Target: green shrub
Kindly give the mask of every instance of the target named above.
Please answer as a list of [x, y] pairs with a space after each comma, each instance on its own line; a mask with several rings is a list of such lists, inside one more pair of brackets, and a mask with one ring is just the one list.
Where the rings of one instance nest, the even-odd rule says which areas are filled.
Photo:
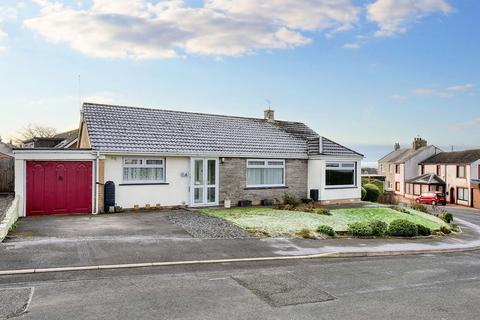
[[316, 213], [322, 215], [331, 215], [331, 213], [329, 209], [323, 208], [317, 208], [313, 211]]
[[379, 196], [377, 201], [382, 204], [395, 205], [399, 204], [398, 203], [398, 201], [394, 193], [394, 192], [387, 191], [385, 192], [384, 192]]
[[366, 189], [362, 186], [361, 191], [361, 200], [365, 200], [367, 193]]
[[285, 205], [289, 205], [294, 208], [298, 207], [300, 205], [300, 201], [298, 197], [287, 192], [285, 192], [283, 196], [283, 204]]
[[369, 223], [369, 227], [370, 226], [372, 230], [372, 234], [375, 236], [384, 236], [387, 232], [388, 228], [388, 224], [385, 222], [378, 220], [374, 220]]
[[382, 193], [384, 192], [384, 181], [378, 179], [372, 178], [364, 178], [366, 177], [362, 178], [362, 185], [369, 184], [373, 184], [377, 186], [379, 189], [381, 194]]
[[305, 239], [315, 239], [315, 237], [309, 229], [305, 228], [302, 229], [296, 233], [296, 235]]
[[393, 207], [392, 208], [392, 209], [402, 213], [410, 214], [410, 211], [407, 209], [403, 207], [399, 206], [395, 206]]
[[373, 231], [369, 224], [362, 222], [357, 222], [348, 225], [347, 230], [350, 235], [357, 237], [368, 237], [373, 235]]
[[380, 190], [376, 185], [372, 184], [366, 184], [364, 187], [367, 193], [366, 194], [365, 200], [368, 201], [375, 202], [377, 201], [380, 194]]
[[451, 223], [453, 220], [453, 216], [450, 212], [444, 211], [440, 214], [440, 216], [439, 217], [444, 221], [447, 223]]
[[431, 235], [431, 231], [430, 228], [424, 226], [420, 224], [417, 224], [418, 235], [423, 236], [427, 236]]
[[327, 225], [320, 225], [317, 229], [316, 231], [321, 234], [324, 234], [333, 237], [335, 236], [335, 232], [333, 228]]
[[412, 209], [418, 211], [426, 213], [428, 213], [428, 210], [426, 206], [420, 203], [412, 203], [411, 206]]
[[418, 235], [418, 229], [416, 224], [405, 219], [397, 219], [390, 223], [388, 230], [389, 235], [399, 237], [414, 237]]

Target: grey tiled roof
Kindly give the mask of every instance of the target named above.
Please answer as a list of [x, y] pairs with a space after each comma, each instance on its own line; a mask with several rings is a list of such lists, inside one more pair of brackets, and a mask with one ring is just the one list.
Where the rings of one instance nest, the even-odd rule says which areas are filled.
[[[319, 136], [311, 129], [303, 123], [283, 121], [269, 122], [263, 119], [196, 113], [177, 111], [84, 103], [83, 108], [83, 118], [86, 124], [92, 149], [107, 152], [121, 152], [191, 154], [237, 156], [308, 158], [307, 136]], [[329, 140], [328, 150], [332, 153], [354, 152]]]
[[445, 181], [435, 174], [433, 173], [428, 173], [408, 180], [405, 182], [410, 183], [420, 184], [431, 185], [445, 185]]
[[380, 162], [401, 163], [403, 163], [407, 161], [416, 155], [429, 148], [429, 146], [425, 146], [415, 150], [411, 148], [407, 149], [401, 149], [393, 151], [385, 156], [378, 161]]
[[470, 164], [480, 159], [480, 149], [471, 149], [473, 150], [468, 150], [452, 152], [442, 152], [431, 157], [420, 163], [423, 164]]

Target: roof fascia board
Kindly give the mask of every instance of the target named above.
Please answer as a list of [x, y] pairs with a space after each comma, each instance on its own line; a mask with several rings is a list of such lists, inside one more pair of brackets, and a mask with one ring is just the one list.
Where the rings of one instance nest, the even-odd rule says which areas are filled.
[[164, 156], [173, 157], [215, 157], [222, 158], [220, 157], [241, 158], [252, 158], [261, 159], [265, 158], [270, 159], [308, 159], [309, 157], [305, 155], [304, 156], [292, 155], [275, 155], [267, 154], [263, 155], [255, 154], [238, 154], [216, 153], [176, 153], [154, 152], [140, 152], [118, 151], [99, 151], [102, 155], [113, 156], [120, 156], [124, 155], [129, 156], [149, 156], [166, 157]]
[[365, 157], [358, 155], [312, 155], [308, 157], [308, 159], [315, 160], [345, 160], [343, 159], [349, 160], [353, 160], [351, 159], [357, 160], [361, 160]]

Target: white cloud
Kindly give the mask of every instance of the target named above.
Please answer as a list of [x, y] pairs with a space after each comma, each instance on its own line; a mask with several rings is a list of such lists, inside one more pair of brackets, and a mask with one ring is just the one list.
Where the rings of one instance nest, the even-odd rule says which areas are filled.
[[357, 49], [361, 48], [361, 45], [357, 43], [345, 43], [342, 47], [346, 49]]
[[188, 6], [184, 0], [167, 0], [163, 1], [143, 0], [93, 0], [89, 7], [70, 7], [57, 2], [45, 0], [34, 0], [41, 7], [39, 15], [25, 21], [26, 26], [51, 42], [67, 44], [74, 49], [93, 57], [143, 59], [166, 58], [194, 54], [224, 56], [232, 56], [253, 53], [260, 50], [291, 48], [306, 45], [312, 41], [305, 32], [336, 32], [352, 28], [361, 10], [350, 0], [263, 0], [205, 0], [202, 6]]
[[443, 98], [447, 98], [454, 97], [454, 94], [448, 92], [444, 90], [438, 90], [430, 88], [417, 88], [412, 91], [413, 94], [418, 95], [428, 95], [435, 96]]
[[400, 33], [406, 32], [407, 26], [411, 23], [419, 20], [427, 15], [440, 12], [447, 15], [452, 9], [448, 2], [445, 0], [377, 0], [368, 6], [367, 7], [367, 18], [378, 25], [379, 29], [375, 34], [377, 36], [391, 36]]
[[104, 104], [114, 104], [118, 95], [112, 92], [106, 92], [108, 91], [99, 93], [91, 95], [90, 95], [82, 99], [85, 102], [95, 103]]
[[420, 95], [428, 95], [435, 96], [443, 98], [447, 98], [454, 97], [459, 94], [463, 93], [467, 93], [472, 94], [471, 90], [477, 85], [470, 83], [466, 83], [468, 84], [450, 86], [446, 88], [442, 89], [426, 88], [417, 88], [411, 91], [413, 94]]
[[474, 88], [476, 84], [468, 83], [467, 84], [461, 85], [452, 86], [447, 88], [446, 90], [453, 91], [468, 91]]

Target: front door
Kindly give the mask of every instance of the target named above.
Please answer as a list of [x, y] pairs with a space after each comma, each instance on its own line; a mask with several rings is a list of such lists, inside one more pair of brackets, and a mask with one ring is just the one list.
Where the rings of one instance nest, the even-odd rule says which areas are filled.
[[450, 190], [450, 202], [451, 204], [455, 204], [456, 200], [455, 202], [455, 189], [452, 187]]
[[191, 206], [213, 206], [218, 205], [218, 159], [214, 158], [191, 158], [191, 173]]

